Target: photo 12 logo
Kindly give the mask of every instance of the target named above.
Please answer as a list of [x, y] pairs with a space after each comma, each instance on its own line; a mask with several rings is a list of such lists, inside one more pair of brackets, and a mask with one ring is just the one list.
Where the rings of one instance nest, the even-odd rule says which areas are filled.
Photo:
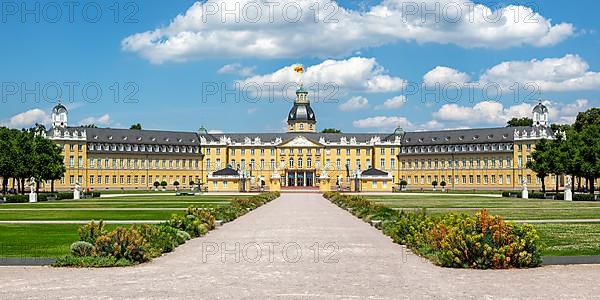
[[295, 263], [302, 261], [316, 263], [337, 263], [339, 260], [338, 256], [339, 246], [334, 242], [321, 243], [317, 242], [306, 246], [296, 242], [252, 242], [243, 244], [238, 242], [234, 243], [228, 243], [204, 242], [201, 249], [202, 263], [217, 260], [222, 263], [233, 262], [238, 263], [242, 262], [253, 263], [265, 262], [270, 263], [276, 262]]
[[102, 1], [97, 2], [83, 1], [66, 1], [62, 2], [46, 1], [2, 1], [0, 5], [0, 21], [5, 24], [8, 23], [74, 23], [78, 22], [93, 23], [98, 23], [104, 20], [116, 23], [137, 23], [140, 21], [136, 17], [140, 9], [138, 3], [134, 2]]
[[139, 85], [134, 82], [114, 82], [104, 86], [97, 82], [74, 82], [0, 82], [0, 95], [2, 103], [13, 102], [19, 102], [23, 103], [32, 102], [38, 103], [42, 101], [53, 103], [58, 99], [68, 102], [82, 101], [90, 103], [96, 103], [110, 96], [115, 103], [139, 103], [137, 96], [139, 89]]

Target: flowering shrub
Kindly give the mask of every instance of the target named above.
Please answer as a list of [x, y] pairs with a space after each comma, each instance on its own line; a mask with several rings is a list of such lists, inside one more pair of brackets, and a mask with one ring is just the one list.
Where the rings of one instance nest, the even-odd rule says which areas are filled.
[[145, 224], [135, 225], [130, 228], [119, 227], [108, 233], [102, 221], [97, 223], [93, 221], [80, 227], [78, 231], [81, 240], [72, 244], [71, 255], [57, 260], [54, 266], [100, 267], [125, 266], [146, 261], [163, 253], [169, 252], [179, 245], [184, 243], [192, 237], [200, 237], [215, 228], [215, 218], [226, 222], [231, 221], [244, 214], [250, 209], [256, 208], [280, 196], [279, 192], [269, 192], [247, 198], [234, 199], [230, 205], [216, 208], [204, 209], [191, 206], [187, 209], [184, 215], [174, 214], [164, 223], [155, 225], [149, 225]]
[[440, 266], [462, 268], [494, 269], [535, 267], [541, 265], [541, 253], [539, 237], [535, 229], [530, 225], [526, 224], [518, 226], [510, 222], [505, 222], [501, 216], [489, 216], [487, 211], [483, 210], [474, 216], [463, 214], [450, 213], [437, 217], [428, 216], [425, 210], [414, 212], [396, 211], [382, 206], [359, 196], [349, 196], [336, 193], [325, 193], [324, 196], [343, 208], [348, 209], [356, 216], [365, 220], [382, 220], [382, 229], [384, 233], [392, 238], [394, 242], [405, 245], [417, 254], [428, 258]]
[[132, 228], [117, 227], [116, 229], [108, 233], [98, 237], [95, 244], [96, 252], [98, 256], [104, 256], [113, 257], [118, 260], [123, 258], [135, 263], [139, 263], [148, 260], [147, 250], [144, 246], [144, 238], [138, 231]]
[[103, 221], [97, 222], [92, 221], [82, 226], [78, 229], [78, 233], [80, 238], [80, 241], [84, 241], [94, 245], [98, 236], [106, 234], [105, 225]]

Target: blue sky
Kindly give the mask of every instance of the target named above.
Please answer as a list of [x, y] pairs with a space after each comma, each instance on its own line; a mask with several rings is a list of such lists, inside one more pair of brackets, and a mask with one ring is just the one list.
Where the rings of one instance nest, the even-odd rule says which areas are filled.
[[[208, 3], [189, 1], [120, 1], [117, 7], [111, 3], [84, 1], [70, 12], [63, 2], [37, 1], [14, 2], [18, 6], [2, 7], [0, 26], [4, 43], [0, 50], [2, 93], [0, 124], [18, 128], [27, 127], [36, 122], [46, 123], [59, 85], [63, 101], [70, 108], [69, 125], [93, 123], [99, 126], [124, 127], [140, 122], [146, 129], [194, 131], [202, 125], [215, 132], [282, 131], [284, 119], [291, 105], [276, 88], [272, 102], [266, 95], [265, 82], [275, 82], [283, 85], [301, 80], [290, 69], [293, 64], [301, 63], [308, 69], [303, 78], [315, 99], [314, 87], [330, 83], [337, 88], [332, 96], [326, 97], [332, 90], [321, 90], [314, 104], [319, 128], [336, 127], [348, 132], [387, 132], [399, 124], [409, 130], [432, 130], [452, 128], [502, 126], [507, 118], [526, 115], [539, 98], [550, 106], [552, 122], [569, 123], [578, 111], [600, 106], [600, 54], [599, 21], [595, 14], [600, 8], [598, 1], [538, 1], [532, 6], [530, 1], [478, 2], [470, 6], [456, 6], [453, 0], [410, 2], [399, 0], [330, 2], [326, 0], [281, 1], [270, 21], [264, 13], [258, 22], [249, 22], [252, 6], [245, 0], [239, 6], [250, 9], [241, 13], [239, 22], [230, 18], [220, 22], [221, 10], [209, 15], [208, 8], [218, 7], [219, 0]], [[304, 8], [300, 20], [284, 19], [277, 9], [285, 5]], [[241, 86], [263, 86], [263, 97], [258, 101], [247, 100], [254, 94], [236, 88], [236, 82]], [[435, 2], [441, 4], [436, 16], [424, 16], [422, 11], [408, 11], [416, 4], [435, 8]], [[443, 87], [450, 87], [461, 86], [462, 97], [450, 101], [441, 92]], [[499, 22], [482, 19], [479, 13], [487, 8], [499, 12]], [[209, 94], [202, 86], [226, 87], [230, 93]], [[483, 93], [481, 86], [502, 90], [502, 97]], [[314, 21], [310, 6], [320, 4], [318, 23]], [[525, 84], [533, 84], [538, 92], [528, 96]], [[456, 19], [449, 12], [459, 8], [464, 17]], [[521, 87], [517, 98], [512, 88], [516, 84]], [[103, 92], [95, 101], [97, 87]], [[425, 86], [430, 92], [423, 102]], [[81, 95], [87, 84], [87, 99]], [[471, 21], [466, 16], [470, 11], [475, 19]], [[75, 93], [69, 98], [69, 85]], [[94, 14], [99, 7], [102, 15]]]

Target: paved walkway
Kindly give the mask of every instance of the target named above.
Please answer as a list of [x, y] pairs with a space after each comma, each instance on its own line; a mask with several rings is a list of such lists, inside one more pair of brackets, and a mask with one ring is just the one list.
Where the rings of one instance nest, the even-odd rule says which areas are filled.
[[200, 238], [181, 246], [174, 252], [138, 267], [111, 269], [62, 269], [46, 267], [0, 267], [0, 299], [38, 298], [43, 299], [136, 298], [157, 299], [272, 298], [317, 299], [459, 299], [523, 298], [546, 299], [595, 298], [600, 294], [600, 287], [597, 283], [600, 265], [555, 266], [524, 270], [482, 271], [439, 268], [411, 254], [372, 227], [330, 203], [317, 194], [288, 194]]

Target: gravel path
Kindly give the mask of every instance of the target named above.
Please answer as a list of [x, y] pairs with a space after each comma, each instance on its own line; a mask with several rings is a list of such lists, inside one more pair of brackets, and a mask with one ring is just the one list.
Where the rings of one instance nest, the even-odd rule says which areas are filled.
[[598, 298], [600, 287], [597, 283], [600, 265], [556, 266], [525, 270], [482, 271], [439, 268], [411, 254], [372, 227], [330, 203], [317, 194], [285, 194], [280, 198], [200, 238], [181, 246], [175, 252], [138, 267], [109, 269], [61, 269], [46, 267], [0, 267], [0, 299], [40, 298], [45, 299], [87, 299], [136, 298], [155, 299], [276, 298], [313, 299], [459, 299], [526, 298], [545, 299]]

